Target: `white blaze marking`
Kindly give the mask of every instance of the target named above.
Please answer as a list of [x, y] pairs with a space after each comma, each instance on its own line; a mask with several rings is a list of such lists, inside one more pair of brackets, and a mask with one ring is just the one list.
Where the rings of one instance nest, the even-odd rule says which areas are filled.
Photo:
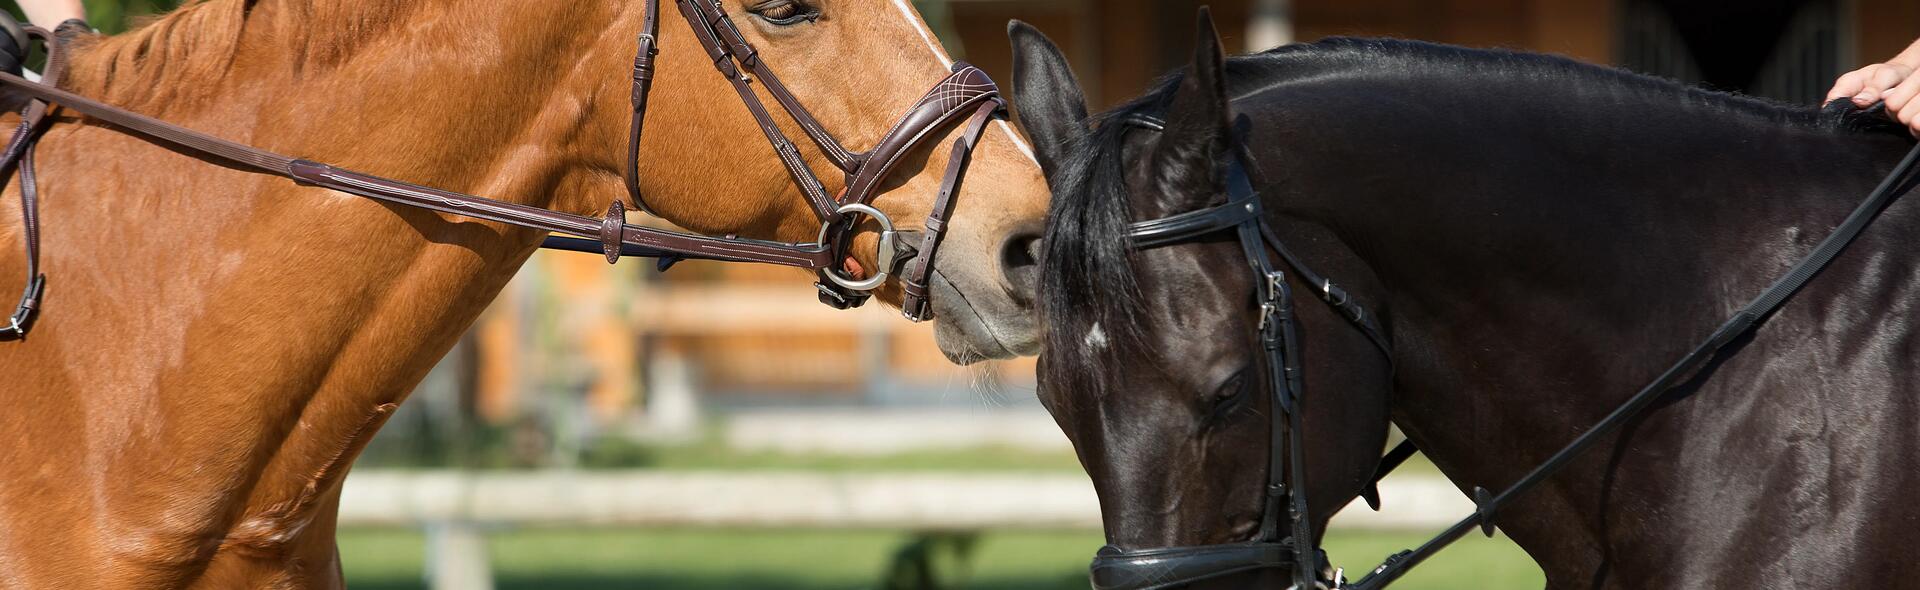
[[1096, 323], [1092, 327], [1086, 336], [1084, 342], [1090, 348], [1104, 348], [1109, 341], [1100, 325]]
[[[908, 4], [909, 0], [891, 0], [899, 13], [920, 36], [925, 44], [946, 69], [951, 70], [954, 62], [937, 38], [913, 8]], [[1006, 121], [996, 121], [997, 125], [1004, 131], [1017, 149], [1037, 164], [1037, 159], [1032, 148], [1016, 134]]]
[[921, 37], [927, 46], [945, 67], [950, 70], [954, 62], [932, 32], [909, 4], [907, 0], [892, 0], [893, 5], [897, 8], [900, 14]]
[[994, 122], [1002, 128], [1018, 150], [1020, 151], [1037, 165], [1037, 159], [1032, 148], [1014, 132], [1007, 121], [1002, 120]]

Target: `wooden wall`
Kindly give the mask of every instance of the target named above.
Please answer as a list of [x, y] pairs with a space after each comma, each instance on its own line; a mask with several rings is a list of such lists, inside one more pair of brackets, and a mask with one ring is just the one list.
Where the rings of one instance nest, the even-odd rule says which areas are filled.
[[[1010, 71], [1010, 54], [1004, 31], [1007, 20], [1019, 17], [1039, 27], [1066, 49], [1096, 108], [1110, 107], [1145, 90], [1156, 76], [1185, 62], [1191, 45], [1193, 16], [1198, 5], [1209, 4], [1231, 51], [1247, 51], [1241, 43], [1252, 0], [953, 0], [953, 26], [962, 41], [965, 56], [1003, 82]], [[1592, 63], [1613, 64], [1618, 40], [1617, 0], [1291, 0], [1295, 38], [1304, 42], [1335, 35], [1400, 37], [1479, 47], [1501, 47], [1560, 54]], [[1889, 58], [1920, 36], [1920, 0], [1851, 0], [1847, 9], [1854, 30], [1841, 52], [1851, 60], [1844, 69]]]
[[[1162, 73], [1186, 63], [1190, 55], [1196, 9], [1203, 4], [1210, 6], [1221, 34], [1230, 51], [1245, 52], [1244, 35], [1253, 2], [1249, 0], [1044, 0], [1028, 2], [965, 0], [952, 3], [952, 24], [962, 41], [964, 57], [1005, 82], [1012, 58], [1005, 36], [1006, 21], [1017, 18], [1036, 25], [1066, 50], [1096, 109], [1109, 108], [1143, 91]], [[1481, 47], [1505, 47], [1557, 53], [1596, 63], [1609, 63], [1613, 46], [1612, 0], [1293, 0], [1295, 38], [1304, 42], [1336, 35], [1401, 37]]]
[[1851, 17], [1855, 27], [1854, 59], [1856, 65], [1881, 61], [1895, 55], [1920, 37], [1920, 0], [1854, 0], [1851, 7]]

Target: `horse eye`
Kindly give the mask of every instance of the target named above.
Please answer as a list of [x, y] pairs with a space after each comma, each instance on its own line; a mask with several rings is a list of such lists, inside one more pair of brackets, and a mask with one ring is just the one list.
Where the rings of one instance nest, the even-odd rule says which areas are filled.
[[1215, 421], [1225, 418], [1243, 407], [1247, 398], [1247, 382], [1244, 378], [1244, 373], [1237, 373], [1221, 383], [1208, 398], [1208, 402], [1211, 407], [1209, 414], [1209, 421]]
[[771, 24], [782, 26], [786, 26], [815, 21], [821, 16], [819, 10], [797, 0], [781, 0], [774, 2], [769, 2], [748, 9], [754, 14]]

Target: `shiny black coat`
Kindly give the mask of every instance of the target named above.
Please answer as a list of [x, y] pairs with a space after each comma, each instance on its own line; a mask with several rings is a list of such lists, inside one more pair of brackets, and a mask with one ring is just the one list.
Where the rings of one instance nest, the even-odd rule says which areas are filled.
[[[1244, 539], [1259, 515], [1269, 414], [1253, 362], [1250, 283], [1230, 234], [1213, 243], [1129, 255], [1114, 243], [1127, 220], [1162, 216], [1220, 202], [1217, 157], [1232, 118], [1243, 114], [1269, 220], [1291, 248], [1380, 313], [1394, 344], [1394, 374], [1357, 332], [1319, 305], [1302, 303], [1311, 498], [1321, 519], [1354, 497], [1372, 468], [1389, 415], [1459, 487], [1501, 489], [1605, 415], [1813, 248], [1914, 143], [1876, 113], [1777, 105], [1549, 57], [1395, 41], [1336, 39], [1196, 67], [1222, 67], [1226, 87], [1213, 91], [1173, 78], [1138, 101], [1089, 122], [1067, 70], [1039, 39], [1017, 35], [1016, 101], [1056, 192], [1041, 272], [1048, 350], [1043, 357], [1042, 398], [1068, 433], [1099, 490], [1110, 543], [1122, 546], [1203, 544]], [[1763, 326], [1662, 401], [1662, 405], [1498, 515], [1497, 524], [1541, 564], [1552, 588], [1920, 587], [1920, 562], [1905, 557], [1920, 520], [1920, 355], [1910, 300], [1920, 293], [1920, 204], [1909, 197], [1887, 209], [1857, 243]], [[1131, 112], [1152, 112], [1174, 122], [1163, 140], [1119, 132], [1099, 123]]]

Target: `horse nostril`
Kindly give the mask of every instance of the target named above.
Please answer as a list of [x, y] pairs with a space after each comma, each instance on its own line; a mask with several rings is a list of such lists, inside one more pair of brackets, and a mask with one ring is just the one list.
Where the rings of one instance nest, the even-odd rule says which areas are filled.
[[1006, 281], [1019, 298], [1031, 300], [1037, 288], [1038, 268], [1038, 261], [1040, 257], [1041, 235], [1038, 231], [1016, 231], [1003, 242], [1000, 255], [1001, 270]]

